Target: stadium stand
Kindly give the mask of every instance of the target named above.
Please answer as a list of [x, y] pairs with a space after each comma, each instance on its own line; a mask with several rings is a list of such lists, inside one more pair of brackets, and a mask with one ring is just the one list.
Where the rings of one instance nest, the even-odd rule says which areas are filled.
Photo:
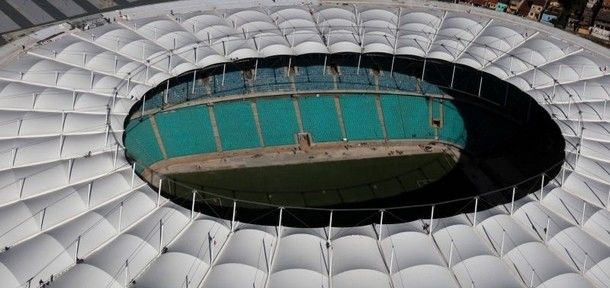
[[223, 150], [233, 150], [260, 147], [260, 143], [250, 101], [238, 101], [234, 102], [224, 102], [214, 105], [214, 109], [215, 115]]
[[395, 81], [397, 84], [398, 90], [410, 92], [417, 92], [419, 91], [417, 83], [419, 82], [417, 78], [405, 74], [397, 73], [392, 73], [394, 74], [389, 76], [389, 77], [393, 77]]
[[163, 100], [164, 102], [165, 89], [160, 88], [162, 87], [158, 87], [152, 90], [147, 94], [145, 102], [143, 102], [145, 111], [146, 110], [151, 110], [160, 108], [164, 106]]
[[[608, 49], [552, 27], [472, 6], [414, 0], [395, 5], [321, 4], [302, 5], [304, 1], [263, 1], [177, 1], [169, 4], [114, 11], [85, 20], [70, 17], [134, 5], [142, 1], [111, 0], [27, 1], [7, 0], [0, 3], [2, 32], [60, 20], [48, 30], [21, 33], [13, 44], [3, 46], [1, 87], [4, 148], [0, 202], [0, 270], [1, 286], [12, 287], [129, 287], [352, 287], [507, 287], [590, 288], [610, 286], [609, 186], [608, 111]], [[178, 74], [212, 62], [290, 54], [295, 57], [301, 52], [382, 54], [388, 59], [392, 47], [398, 56], [423, 56], [450, 64], [461, 63], [497, 78], [519, 92], [488, 99], [503, 100], [515, 117], [526, 116], [528, 102], [548, 108], [567, 143], [579, 143], [579, 149], [562, 150], [562, 174], [542, 174], [535, 194], [517, 194], [515, 201], [484, 208], [470, 205], [449, 218], [435, 214], [393, 224], [379, 220], [384, 210], [371, 211], [371, 224], [340, 228], [331, 221], [323, 228], [294, 228], [276, 221], [271, 225], [258, 225], [212, 217], [211, 210], [190, 211], [162, 196], [134, 173], [123, 153], [123, 143], [148, 149], [139, 162], [152, 163], [161, 157], [153, 142], [120, 141], [123, 131], [141, 133], [140, 139], [155, 139], [151, 119], [134, 119], [125, 127], [122, 123], [144, 92]], [[485, 115], [456, 102], [455, 109], [478, 124], [469, 127], [468, 144], [482, 133], [502, 133], [503, 127], [485, 119]], [[194, 56], [173, 52], [188, 51], [212, 30], [216, 39], [238, 38], [239, 48], [226, 51], [208, 46], [207, 55]], [[37, 122], [37, 129], [23, 135], [16, 127], [29, 118], [43, 118], [52, 113], [58, 115]], [[253, 122], [251, 108], [248, 113], [221, 117], [221, 123]], [[125, 84], [125, 71], [151, 69], [150, 75], [135, 75], [129, 90]], [[173, 61], [146, 65], [145, 60], [174, 55]], [[108, 60], [127, 65], [114, 70]], [[151, 98], [151, 107], [161, 108], [163, 103]], [[441, 131], [453, 116], [444, 114]], [[387, 42], [401, 32], [400, 37], [391, 48]], [[587, 118], [587, 110], [602, 116], [597, 119]], [[60, 140], [32, 146], [32, 141], [43, 142], [50, 138]], [[214, 89], [213, 75], [204, 90]], [[122, 85], [118, 94], [112, 92], [116, 84]], [[525, 146], [539, 145], [527, 140]], [[251, 29], [260, 25], [271, 29]], [[467, 200], [477, 203], [478, 196]], [[89, 128], [72, 130], [73, 126]]]
[[300, 97], [298, 98], [302, 120], [305, 132], [310, 133], [314, 142], [330, 142], [341, 141], [342, 135], [338, 117], [336, 111], [335, 102], [333, 96], [310, 96], [306, 97]]
[[158, 144], [149, 118], [145, 118], [129, 122], [126, 128], [126, 132], [133, 136], [126, 137], [125, 144], [130, 147], [135, 147], [129, 151], [131, 158], [141, 161], [140, 165], [149, 166], [164, 158]]
[[287, 97], [283, 97], [279, 98], [261, 98], [256, 101], [260, 124], [265, 146], [272, 146], [296, 144], [296, 135], [299, 131], [294, 106], [291, 99]]
[[337, 77], [337, 85], [338, 89], [347, 89], [370, 90], [375, 90], [376, 86], [370, 74], [368, 69], [363, 67], [358, 70], [358, 68], [353, 66], [340, 66], [340, 73]]
[[465, 121], [462, 117], [461, 111], [450, 101], [442, 102], [443, 107], [442, 109], [443, 113], [441, 122], [443, 127], [439, 131], [439, 139], [450, 142], [462, 147], [466, 147], [467, 142], [468, 138], [468, 130], [466, 132]]
[[207, 83], [209, 79], [204, 78], [204, 73], [199, 73], [199, 76], [195, 78], [194, 86], [194, 90], [191, 85], [191, 88], [193, 93], [192, 98], [196, 98], [203, 97], [207, 96], [209, 91]]
[[[430, 116], [426, 98], [422, 97], [402, 97], [395, 95], [382, 95], [380, 100], [382, 109], [384, 116], [387, 135], [389, 139], [434, 139], [434, 130], [430, 124]], [[422, 119], [428, 119], [428, 121], [422, 121]]]
[[168, 157], [177, 157], [189, 155], [208, 153], [217, 151], [208, 109], [204, 106], [194, 106], [160, 113], [154, 115]]
[[228, 95], [237, 95], [246, 93], [246, 83], [240, 71], [232, 71], [224, 74], [215, 74], [213, 84], [214, 84], [213, 91], [213, 95], [216, 97], [220, 97]]
[[380, 119], [377, 111], [374, 97], [363, 95], [340, 95], [340, 102], [343, 119], [348, 140], [364, 140], [383, 139], [384, 137], [381, 127]]
[[296, 87], [297, 91], [312, 90], [327, 90], [334, 89], [334, 79], [328, 70], [328, 67], [321, 65], [303, 65], [301, 66], [297, 66], [297, 72], [294, 76], [294, 80]]
[[[304, 132], [309, 133], [314, 143], [341, 142], [345, 136], [348, 141], [371, 140], [440, 140], [448, 142], [470, 151], [489, 152], [506, 140], [512, 138], [517, 124], [509, 119], [498, 118], [492, 108], [474, 105], [468, 102], [415, 95], [398, 95], [387, 92], [379, 97], [374, 94], [346, 94], [315, 96], [297, 96], [298, 105]], [[294, 104], [292, 98], [285, 96], [279, 97], [273, 96], [234, 101], [222, 101], [213, 105], [223, 150], [235, 150], [268, 146], [295, 145], [299, 128]], [[168, 108], [155, 116], [168, 156], [173, 157], [216, 152], [207, 108], [199, 106], [184, 108]], [[181, 135], [190, 137], [195, 130], [198, 136], [190, 143], [181, 143]], [[251, 105], [255, 107], [262, 140], [258, 136], [257, 126]], [[134, 146], [130, 149], [142, 149], [142, 146]], [[485, 131], [487, 137], [482, 137], [481, 131]], [[127, 138], [136, 137], [127, 132]], [[341, 122], [346, 132], [343, 136]], [[334, 103], [337, 96], [338, 103]]]
[[434, 85], [426, 81], [419, 81], [420, 86], [420, 90], [424, 95], [431, 94], [438, 95], [442, 95], [443, 93], [441, 89], [436, 85]]
[[287, 91], [291, 91], [292, 87], [291, 82], [284, 71], [285, 67], [260, 67], [257, 69], [256, 78], [253, 85], [253, 92], [268, 92]]
[[189, 92], [189, 85], [188, 81], [187, 76], [183, 76], [174, 80], [178, 83], [172, 84], [169, 85], [173, 88], [169, 89], [168, 98], [168, 104], [174, 104], [181, 103], [187, 101]]

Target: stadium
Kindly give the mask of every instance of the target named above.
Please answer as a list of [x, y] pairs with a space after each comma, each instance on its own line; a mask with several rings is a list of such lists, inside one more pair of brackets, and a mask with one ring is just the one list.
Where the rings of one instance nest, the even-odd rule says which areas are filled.
[[201, 1], [187, 0], [145, 5], [137, 4], [33, 27], [0, 48], [0, 248], [0, 287], [566, 287], [610, 287], [610, 128], [607, 104], [610, 100], [609, 49], [537, 22], [474, 7], [430, 1]]

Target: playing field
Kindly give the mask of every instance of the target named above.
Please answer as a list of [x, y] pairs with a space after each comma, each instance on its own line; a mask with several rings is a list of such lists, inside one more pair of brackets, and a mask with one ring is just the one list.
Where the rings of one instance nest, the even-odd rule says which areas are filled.
[[450, 156], [440, 153], [429, 154], [335, 161], [236, 169], [220, 170], [198, 173], [175, 174], [170, 177], [180, 182], [202, 190], [238, 199], [288, 206], [317, 207], [363, 202], [395, 196], [424, 186], [441, 178], [454, 168], [455, 162]]

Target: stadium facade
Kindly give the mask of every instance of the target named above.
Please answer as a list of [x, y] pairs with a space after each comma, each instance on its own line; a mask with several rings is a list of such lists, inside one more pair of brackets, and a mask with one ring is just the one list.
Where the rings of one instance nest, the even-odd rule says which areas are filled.
[[[540, 24], [486, 10], [427, 1], [407, 1], [403, 3], [302, 3], [298, 1], [218, 1], [214, 2], [180, 1], [105, 13], [102, 18], [56, 25], [34, 32], [0, 48], [1, 163], [0, 168], [0, 244], [6, 248], [0, 254], [0, 287], [266, 287], [610, 287], [610, 128], [607, 104], [610, 98], [609, 50], [587, 41]], [[439, 217], [439, 202], [416, 207], [430, 215], [414, 221], [386, 223], [392, 209], [371, 211], [374, 224], [333, 227], [333, 218], [346, 211], [322, 210], [328, 214], [328, 225], [314, 228], [282, 225], [290, 210], [275, 206], [276, 225], [247, 224], [234, 217], [236, 208], [227, 215], [215, 215], [212, 209], [190, 207], [172, 202], [140, 178], [144, 169], [127, 157], [123, 140], [125, 118], [140, 110], [145, 114], [144, 94], [174, 78], [210, 67], [280, 56], [291, 60], [308, 54], [347, 55], [385, 55], [390, 72], [398, 62], [410, 57], [422, 60], [422, 74], [415, 90], [421, 92], [428, 65], [436, 60], [469, 68], [507, 83], [530, 96], [556, 122], [565, 141], [565, 156], [556, 173], [542, 172], [536, 193], [522, 195], [509, 187], [510, 202], [485, 209], [480, 197], [467, 198], [467, 209], [451, 217]], [[480, 75], [472, 94], [479, 97], [487, 79]], [[453, 89], [455, 69], [446, 75]], [[170, 100], [159, 95], [159, 106]]]

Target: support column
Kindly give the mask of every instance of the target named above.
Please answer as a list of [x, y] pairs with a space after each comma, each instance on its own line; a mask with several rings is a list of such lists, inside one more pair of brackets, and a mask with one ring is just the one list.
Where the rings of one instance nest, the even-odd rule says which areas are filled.
[[130, 186], [132, 190], [134, 187], [135, 176], [136, 172], [135, 174], [136, 168], [136, 162], [133, 162], [132, 165], [132, 170], [131, 181], [131, 185]]
[[129, 287], [130, 279], [129, 265], [129, 261], [127, 258], [125, 261], [125, 283], [124, 287]]
[[561, 185], [563, 188], [563, 186], [565, 182], [566, 165], [566, 163], [565, 162], [563, 163], [562, 164], [562, 176]]
[[332, 236], [332, 228], [333, 216], [333, 212], [331, 209], [330, 214], [329, 221], [328, 232], [327, 239], [327, 243], [330, 243]]
[[586, 269], [588, 257], [588, 253], [586, 252], [585, 252], [582, 271], [581, 271], [583, 275], [586, 273]]
[[90, 208], [91, 204], [91, 200], [92, 190], [93, 182], [91, 182], [88, 184], [87, 201], [87, 207]]
[[194, 70], [193, 75], [193, 80], [192, 78], [193, 83], [191, 89], [191, 94], [194, 95], [195, 93], [196, 78], [197, 70]]
[[81, 237], [80, 234], [77, 238], [76, 242], [75, 253], [75, 262], [78, 262], [78, 256], [80, 248]]
[[478, 97], [481, 97], [481, 93], [483, 80], [483, 76], [481, 74], [480, 81], [478, 91]]
[[117, 227], [117, 234], [120, 234], [121, 230], [122, 217], [124, 202], [121, 202], [119, 207], [119, 211]]
[[282, 225], [283, 211], [284, 208], [282, 207], [280, 207], [279, 213], [278, 226], [277, 233], [279, 239], [281, 236]]
[[475, 227], [477, 222], [477, 213], [478, 207], [479, 197], [475, 197], [475, 204], [473, 220], [473, 227]]
[[333, 212], [331, 209], [330, 214], [328, 232], [326, 244], [328, 256], [328, 275], [329, 287], [333, 287], [332, 277], [333, 273], [332, 266], [333, 268], [333, 261], [332, 244], [331, 240], [332, 236], [332, 226], [333, 216]]
[[160, 219], [159, 222], [159, 239], [158, 254], [161, 254], [163, 249], [164, 233], [164, 228], [163, 219]]
[[456, 65], [454, 64], [453, 66], [451, 80], [450, 84], [450, 88], [453, 89], [455, 76], [456, 69]]
[[432, 234], [433, 228], [433, 223], [435, 206], [434, 204], [431, 208], [431, 212], [429, 225], [429, 229], [428, 233], [431, 237]]
[[544, 196], [544, 189], [543, 191], [544, 187], [545, 176], [544, 172], [541, 177], [540, 195], [540, 201], [542, 201]]
[[425, 71], [427, 62], [427, 58], [424, 58], [424, 60], [422, 72], [420, 79], [423, 81], [424, 81]]
[[160, 201], [161, 197], [162, 187], [163, 179], [159, 179], [158, 192], [157, 194], [156, 205], [158, 208], [160, 205]]
[[[25, 182], [26, 178], [20, 178], [19, 181], [19, 199], [21, 199], [23, 198], [23, 194]], [[610, 200], [610, 195], [609, 198]]]
[[547, 243], [548, 239], [549, 232], [550, 228], [550, 217], [547, 217], [547, 221], [545, 231], [544, 242]]
[[587, 206], [586, 205], [587, 202], [585, 201], [583, 201], [582, 213], [581, 218], [581, 226], [584, 226], [585, 221], [586, 209]]
[[394, 245], [392, 245], [391, 249], [392, 249], [391, 253], [389, 269], [389, 273], [390, 277], [392, 276], [393, 272], [393, 265], [395, 252], [394, 251]]
[[378, 241], [381, 241], [382, 239], [383, 224], [384, 216], [384, 209], [381, 209], [380, 212], [380, 221], [379, 228]]
[[510, 211], [510, 215], [513, 215], [514, 211], [514, 204], [516, 192], [516, 186], [513, 186], [512, 190], [511, 205]]
[[47, 207], [45, 207], [44, 209], [43, 207], [41, 218], [40, 226], [40, 230], [43, 230], [44, 226], [44, 222], [46, 214]]
[[454, 244], [453, 239], [451, 239], [450, 246], [450, 250], [448, 262], [448, 268], [451, 268], [452, 264], [453, 252], [454, 248]]
[[504, 253], [505, 237], [506, 232], [503, 228], [502, 233], [501, 243], [500, 252], [500, 258], [502, 258]]
[[194, 215], [194, 211], [196, 199], [196, 195], [197, 191], [195, 190], [193, 190], [192, 195], [192, 200], [191, 211], [190, 218], [193, 219]]
[[324, 59], [323, 68], [322, 75], [326, 75], [326, 73], [327, 59], [328, 55], [326, 53]]
[[257, 77], [258, 67], [258, 63], [259, 59], [257, 58], [256, 57], [254, 70], [253, 77], [253, 82], [256, 83]]
[[113, 168], [116, 168], [116, 165], [118, 157], [119, 144], [118, 143], [116, 144], [115, 145], [114, 153], [113, 158]]
[[232, 217], [231, 224], [231, 232], [234, 232], [235, 230], [235, 225], [236, 209], [236, 201], [233, 201]]
[[163, 104], [167, 104], [168, 102], [169, 86], [169, 80], [170, 79], [166, 80], [166, 87], [164, 95]]
[[[221, 86], [224, 86], [225, 79], [226, 69], [226, 63], [223, 64], [222, 77], [221, 82]], [[224, 42], [223, 40], [223, 44], [224, 46]]]

